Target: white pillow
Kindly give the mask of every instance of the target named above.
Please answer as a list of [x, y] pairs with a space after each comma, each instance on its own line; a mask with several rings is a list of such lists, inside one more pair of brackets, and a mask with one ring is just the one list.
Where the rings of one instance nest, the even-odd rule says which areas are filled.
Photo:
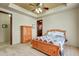
[[54, 32], [48, 32], [47, 36], [48, 35], [49, 36], [53, 36]]
[[64, 36], [64, 32], [54, 32], [54, 34], [52, 35], [56, 36], [57, 35]]

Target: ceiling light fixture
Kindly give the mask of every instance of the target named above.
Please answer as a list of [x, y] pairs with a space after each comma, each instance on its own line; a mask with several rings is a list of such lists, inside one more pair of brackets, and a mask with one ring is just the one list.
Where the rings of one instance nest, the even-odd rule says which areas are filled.
[[39, 3], [37, 6], [37, 9], [36, 7], [35, 12], [39, 14], [40, 12], [41, 14], [43, 10], [42, 9], [43, 3]]
[[38, 9], [36, 9], [34, 10], [38, 13], [40, 13]]
[[42, 12], [42, 9], [40, 8], [37, 9], [41, 12]]
[[41, 8], [37, 8], [34, 10], [38, 13], [42, 13], [42, 9]]

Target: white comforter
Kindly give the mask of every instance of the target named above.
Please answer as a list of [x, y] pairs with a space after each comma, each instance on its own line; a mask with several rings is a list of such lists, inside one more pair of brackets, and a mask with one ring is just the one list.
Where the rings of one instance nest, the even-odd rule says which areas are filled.
[[63, 50], [63, 46], [65, 41], [65, 38], [61, 36], [59, 37], [58, 37], [46, 36], [48, 35], [45, 36], [37, 37], [39, 41], [40, 38], [42, 41], [46, 40], [48, 44], [51, 40], [53, 42], [54, 44], [55, 45], [60, 46], [61, 52]]

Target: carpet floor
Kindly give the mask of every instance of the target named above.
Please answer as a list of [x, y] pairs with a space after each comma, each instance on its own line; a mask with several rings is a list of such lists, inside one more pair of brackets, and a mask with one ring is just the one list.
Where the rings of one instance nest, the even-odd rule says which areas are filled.
[[[31, 45], [32, 44], [18, 44], [14, 45], [10, 46], [12, 45], [4, 45], [0, 46], [0, 56], [47, 56], [47, 55], [37, 50], [32, 48]], [[77, 48], [69, 46], [65, 46], [64, 49], [64, 55], [67, 56], [79, 56], [79, 48]]]

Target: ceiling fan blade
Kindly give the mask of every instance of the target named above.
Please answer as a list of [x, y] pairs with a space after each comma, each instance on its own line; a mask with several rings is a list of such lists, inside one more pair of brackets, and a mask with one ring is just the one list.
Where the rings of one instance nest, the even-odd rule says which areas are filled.
[[35, 6], [33, 4], [29, 3], [30, 6]]
[[41, 3], [36, 3], [36, 6], [39, 6], [40, 4]]
[[42, 9], [49, 10], [49, 8], [47, 7], [45, 7]]

